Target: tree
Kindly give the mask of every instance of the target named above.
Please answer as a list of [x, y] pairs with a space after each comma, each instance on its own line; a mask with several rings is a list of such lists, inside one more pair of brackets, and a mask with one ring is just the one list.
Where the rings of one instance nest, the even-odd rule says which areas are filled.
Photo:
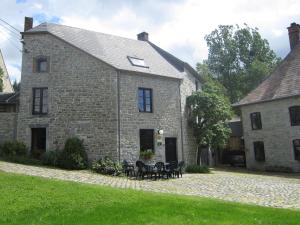
[[239, 100], [252, 90], [267, 77], [281, 60], [277, 57], [273, 50], [271, 50], [267, 40], [262, 38], [257, 28], [253, 29], [246, 24], [242, 29], [237, 24], [236, 26], [228, 25], [221, 25], [205, 37], [209, 50], [208, 59], [202, 63], [207, 65], [208, 70], [219, 82], [223, 84], [227, 91], [231, 103], [237, 102]]
[[4, 91], [3, 90], [3, 71], [1, 67], [0, 68], [0, 92]]
[[15, 92], [19, 92], [20, 90], [20, 82], [18, 82], [15, 80], [13, 84], [13, 88]]
[[190, 110], [189, 117], [189, 124], [192, 126], [194, 135], [198, 146], [204, 145], [216, 149], [219, 147], [223, 147], [227, 142], [230, 134], [230, 129], [228, 125], [228, 120], [230, 120], [233, 114], [231, 110], [231, 106], [229, 100], [225, 95], [224, 88], [220, 83], [210, 76], [209, 75], [204, 77], [205, 81], [201, 91], [194, 92], [192, 95], [187, 97], [187, 106]]

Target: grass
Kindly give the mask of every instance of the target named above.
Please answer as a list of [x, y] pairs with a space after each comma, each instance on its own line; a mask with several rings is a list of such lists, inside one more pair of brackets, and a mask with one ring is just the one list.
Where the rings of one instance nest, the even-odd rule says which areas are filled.
[[272, 224], [277, 225], [300, 224], [300, 212], [295, 210], [277, 209], [226, 202], [203, 198], [164, 194], [160, 194], [124, 189], [117, 189], [106, 187], [53, 180], [28, 176], [18, 175], [0, 172], [0, 224], [30, 225], [61, 225], [68, 224], [72, 225], [107, 224], [161, 224], [165, 225], [184, 224], [219, 224], [226, 225], [231, 224], [250, 225], [259, 224], [263, 225]]

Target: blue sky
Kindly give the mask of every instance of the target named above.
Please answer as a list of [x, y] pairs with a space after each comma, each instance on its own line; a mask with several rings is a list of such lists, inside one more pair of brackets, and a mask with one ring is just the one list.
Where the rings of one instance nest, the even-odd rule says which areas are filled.
[[[207, 48], [204, 36], [212, 31], [220, 24], [237, 24], [242, 25], [246, 23], [251, 27], [257, 27], [264, 38], [268, 40], [272, 49], [282, 58], [289, 52], [289, 45], [286, 27], [292, 22], [300, 23], [300, 0], [229, 0], [225, 1], [217, 0], [112, 0], [91, 0], [85, 1], [74, 0], [70, 1], [64, 0], [1, 0], [0, 17], [19, 29], [23, 31], [24, 16], [34, 17], [34, 25], [44, 22], [50, 22], [63, 24], [135, 39], [138, 32], [148, 31], [150, 40], [161, 47], [194, 66], [198, 62], [207, 58]], [[21, 56], [21, 45], [16, 35], [10, 33], [0, 25], [0, 47], [4, 56], [9, 73], [12, 80], [20, 80]]]

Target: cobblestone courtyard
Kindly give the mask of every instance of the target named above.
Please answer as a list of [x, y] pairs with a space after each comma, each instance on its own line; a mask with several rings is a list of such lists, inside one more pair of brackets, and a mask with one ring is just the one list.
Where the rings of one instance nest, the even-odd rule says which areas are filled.
[[182, 179], [174, 179], [153, 181], [149, 180], [133, 180], [122, 177], [122, 178], [105, 176], [93, 173], [89, 171], [69, 171], [17, 164], [4, 162], [0, 161], [0, 171], [50, 178], [93, 184], [105, 185], [118, 188], [128, 188], [140, 190], [198, 196], [208, 197], [226, 200], [274, 207], [291, 208], [296, 208], [300, 209], [300, 175], [278, 174], [258, 174], [243, 172], [234, 172], [217, 169], [208, 174], [184, 174]]

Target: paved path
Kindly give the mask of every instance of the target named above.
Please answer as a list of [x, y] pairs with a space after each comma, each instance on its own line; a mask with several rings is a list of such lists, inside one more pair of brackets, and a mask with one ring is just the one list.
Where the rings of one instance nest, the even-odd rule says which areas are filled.
[[182, 178], [178, 179], [160, 180], [155, 181], [145, 180], [141, 181], [128, 179], [123, 177], [113, 177], [105, 176], [86, 171], [67, 171], [58, 169], [54, 169], [10, 163], [0, 161], [0, 170], [7, 172], [51, 178], [93, 184], [106, 185], [119, 188], [128, 188], [140, 190], [188, 195], [202, 196], [226, 200], [274, 207], [289, 208], [296, 208], [300, 209], [300, 175], [274, 174], [253, 174], [245, 172], [232, 172], [219, 170], [215, 170], [210, 174], [184, 174]]

